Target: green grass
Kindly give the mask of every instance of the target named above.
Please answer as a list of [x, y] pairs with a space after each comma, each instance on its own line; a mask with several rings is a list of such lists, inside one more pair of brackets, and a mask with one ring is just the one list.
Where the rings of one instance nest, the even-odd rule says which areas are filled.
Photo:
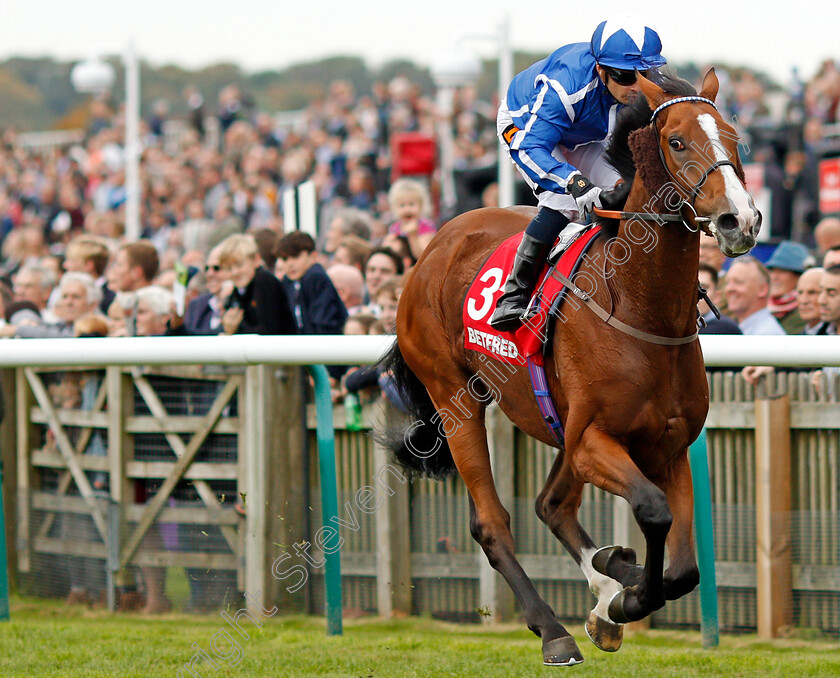
[[[784, 640], [760, 643], [754, 636], [723, 636], [720, 648], [703, 651], [699, 633], [667, 631], [628, 632], [622, 650], [611, 655], [598, 651], [586, 638], [581, 627], [570, 627], [586, 658], [585, 664], [571, 668], [549, 668], [542, 666], [539, 640], [518, 623], [494, 627], [449, 624], [422, 618], [397, 620], [365, 619], [346, 621], [343, 637], [326, 637], [324, 619], [299, 617], [268, 618], [261, 629], [249, 632], [250, 640], [240, 639], [242, 660], [233, 668], [221, 662], [218, 670], [201, 670], [203, 677], [300, 677], [319, 676], [365, 678], [469, 676], [509, 678], [556, 675], [641, 678], [698, 676], [777, 677], [840, 676], [840, 645], [829, 641]], [[61, 603], [12, 598], [12, 621], [0, 623], [0, 677], [35, 676], [68, 678], [113, 676], [174, 677], [193, 654], [192, 642], [209, 652], [211, 639], [224, 624], [220, 616], [197, 617], [175, 614], [152, 618], [131, 614], [111, 614], [79, 607], [68, 608]]]

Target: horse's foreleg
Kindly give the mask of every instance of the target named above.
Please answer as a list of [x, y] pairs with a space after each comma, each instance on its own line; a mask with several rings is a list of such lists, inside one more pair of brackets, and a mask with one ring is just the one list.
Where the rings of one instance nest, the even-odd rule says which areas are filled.
[[553, 610], [540, 596], [514, 555], [514, 543], [510, 528], [510, 516], [499, 500], [493, 480], [484, 424], [476, 417], [460, 422], [459, 429], [447, 437], [458, 470], [467, 487], [471, 502], [471, 533], [484, 552], [491, 566], [502, 574], [522, 606], [529, 629], [541, 637], [544, 663], [548, 665], [570, 665], [582, 662], [583, 658], [573, 638], [557, 620]]
[[673, 600], [681, 597], [692, 591], [698, 585], [700, 576], [696, 560], [692, 528], [693, 516], [693, 489], [688, 456], [686, 452], [675, 461], [670, 473], [661, 487], [666, 494], [673, 516], [673, 523], [667, 538], [667, 545], [669, 557], [669, 566], [664, 575], [664, 591], [666, 599]]
[[[535, 508], [538, 516], [561, 542], [576, 561], [586, 578], [591, 592], [599, 600], [588, 616], [585, 627], [588, 636], [598, 648], [607, 651], [615, 651], [620, 648], [623, 636], [623, 627], [610, 621], [608, 610], [609, 602], [623, 587], [637, 584], [643, 568], [635, 563], [635, 554], [632, 550], [619, 547], [599, 549], [578, 520], [578, 515], [584, 483], [575, 477], [567, 460], [567, 456], [561, 451], [556, 458], [543, 489], [537, 499]], [[594, 557], [598, 553], [600, 558], [608, 551], [610, 568], [600, 565]]]
[[641, 619], [664, 605], [663, 576], [665, 541], [672, 522], [672, 516], [665, 493], [645, 477], [629, 456], [628, 452], [618, 441], [594, 427], [588, 427], [581, 437], [581, 446], [574, 457], [581, 478], [611, 493], [622, 497], [630, 503], [634, 516], [646, 539], [647, 551], [643, 575], [637, 585], [624, 587], [609, 603], [609, 618], [615, 623], [624, 623]]

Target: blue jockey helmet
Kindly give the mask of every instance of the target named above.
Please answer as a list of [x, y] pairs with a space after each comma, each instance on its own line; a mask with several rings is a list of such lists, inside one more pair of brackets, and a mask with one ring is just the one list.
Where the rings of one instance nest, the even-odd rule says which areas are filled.
[[593, 33], [590, 49], [598, 64], [622, 70], [638, 70], [642, 71], [664, 65], [667, 60], [661, 56], [661, 41], [656, 31], [637, 18], [631, 15], [614, 15], [599, 24]]

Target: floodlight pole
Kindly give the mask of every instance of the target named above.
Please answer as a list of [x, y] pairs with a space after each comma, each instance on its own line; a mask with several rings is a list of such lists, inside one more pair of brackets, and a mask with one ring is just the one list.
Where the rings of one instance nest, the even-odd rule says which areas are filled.
[[141, 234], [140, 211], [140, 131], [139, 127], [140, 115], [140, 77], [138, 60], [133, 42], [128, 47], [124, 56], [126, 81], [125, 118], [125, 186], [126, 192], [125, 215], [125, 234], [128, 241], [135, 241], [139, 239]]

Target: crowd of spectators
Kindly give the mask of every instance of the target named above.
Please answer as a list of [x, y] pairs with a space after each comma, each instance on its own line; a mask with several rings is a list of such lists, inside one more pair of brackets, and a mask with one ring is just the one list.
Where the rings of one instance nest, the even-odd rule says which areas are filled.
[[[358, 94], [347, 81], [334, 81], [325, 97], [302, 111], [298, 125], [279, 125], [269, 112], [254, 110], [234, 85], [219, 93], [217, 144], [209, 138], [200, 95], [189, 92], [191, 113], [178, 140], [165, 139], [167, 106], [157, 104], [144, 127], [141, 167], [141, 240], [128, 243], [124, 232], [126, 195], [122, 116], [98, 100], [84, 142], [43, 152], [21, 146], [7, 133], [0, 148], [0, 338], [46, 337], [322, 333], [370, 334], [393, 333], [402, 280], [448, 215], [438, 208], [435, 176], [402, 177], [392, 142], [404, 133], [434, 140], [437, 114], [432, 100], [402, 76]], [[701, 281], [729, 318], [718, 322], [708, 304], [701, 307], [710, 332], [836, 334], [840, 318], [840, 219], [819, 215], [816, 166], [829, 144], [831, 126], [838, 124], [840, 70], [829, 60], [807, 84], [796, 80], [788, 88], [781, 117], [772, 117], [767, 93], [757, 78], [747, 71], [722, 78], [720, 107], [739, 127], [746, 161], [760, 164], [771, 195], [772, 215], [765, 227], [782, 243], [768, 264], [745, 257], [724, 272], [724, 257], [709, 238], [701, 245]], [[466, 176], [493, 176], [497, 153], [493, 105], [480, 102], [470, 87], [457, 95], [451, 126], [455, 136], [455, 170]], [[284, 228], [283, 195], [308, 179], [315, 183], [319, 238]], [[349, 368], [331, 371], [336, 402], [358, 393], [371, 399], [390, 392], [382, 374]], [[494, 204], [496, 193], [490, 180], [478, 185], [462, 180], [456, 210]], [[52, 391], [58, 403], [90, 406], [92, 376], [58, 384]], [[159, 590], [159, 573], [148, 573], [147, 590]], [[746, 378], [756, 379], [764, 368], [747, 368]]]

